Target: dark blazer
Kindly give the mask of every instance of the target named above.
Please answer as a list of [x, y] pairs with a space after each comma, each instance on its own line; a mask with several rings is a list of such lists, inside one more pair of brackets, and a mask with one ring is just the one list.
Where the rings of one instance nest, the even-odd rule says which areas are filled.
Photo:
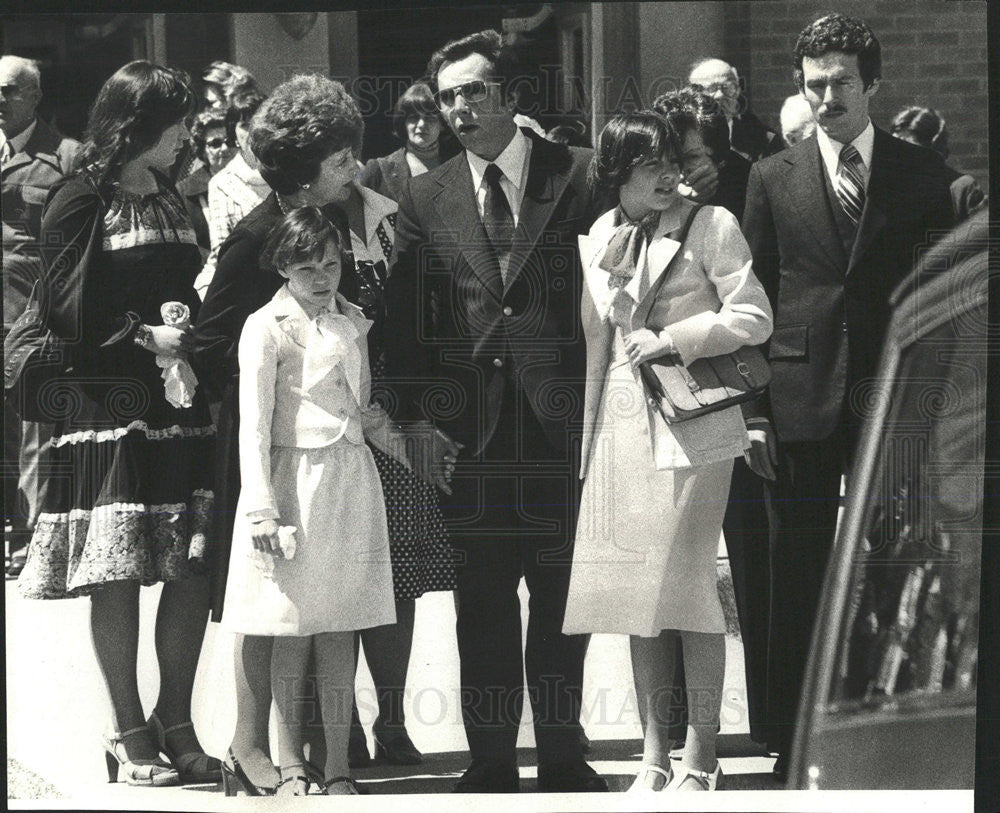
[[594, 219], [585, 175], [592, 151], [555, 144], [524, 130], [532, 145], [527, 181], [512, 249], [507, 289], [502, 286], [500, 268], [478, 214], [471, 172], [464, 151], [431, 172], [411, 179], [401, 195], [396, 237], [397, 260], [387, 288], [388, 316], [387, 360], [398, 391], [401, 419], [427, 418], [465, 445], [470, 456], [481, 450], [495, 432], [507, 376], [517, 376], [550, 443], [559, 451], [568, 448], [568, 428], [582, 418], [585, 347], [580, 320], [582, 276], [576, 236], [586, 233]]
[[74, 170], [78, 162], [81, 146], [79, 142], [64, 137], [39, 118], [32, 133], [22, 149], [2, 168], [1, 180], [3, 232], [3, 308], [6, 328], [23, 312], [30, 291], [39, 274], [37, 241], [40, 231], [42, 209], [51, 187]]
[[209, 228], [202, 205], [202, 198], [207, 200], [208, 188], [208, 183], [211, 176], [206, 166], [202, 165], [189, 175], [177, 182], [176, 187], [184, 201], [185, 205], [194, 228], [199, 247], [207, 253], [211, 248]]
[[760, 159], [780, 152], [785, 146], [782, 137], [771, 130], [751, 111], [747, 110], [734, 120], [730, 141], [732, 150], [738, 153], [745, 159], [752, 163]]
[[358, 183], [398, 202], [402, 193], [404, 186], [411, 176], [411, 172], [405, 156], [406, 152], [405, 148], [401, 148], [386, 156], [370, 159], [361, 170], [357, 178]]
[[941, 174], [927, 162], [925, 150], [903, 142], [876, 128], [871, 170], [865, 205], [852, 251], [848, 255], [841, 237], [830, 193], [816, 135], [752, 166], [742, 227], [754, 257], [754, 272], [766, 289], [774, 312], [774, 330], [768, 350], [771, 363], [770, 412], [779, 440], [787, 442], [820, 440], [830, 435], [840, 421], [845, 400], [862, 398], [861, 381], [874, 372], [889, 314], [888, 298], [895, 285], [911, 271], [920, 250], [953, 224], [951, 197]]

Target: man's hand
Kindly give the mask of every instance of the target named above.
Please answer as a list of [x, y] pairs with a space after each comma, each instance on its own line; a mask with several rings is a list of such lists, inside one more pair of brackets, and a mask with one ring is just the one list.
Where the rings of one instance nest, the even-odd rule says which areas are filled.
[[454, 473], [457, 457], [463, 445], [453, 440], [444, 432], [435, 428], [428, 422], [423, 421], [404, 431], [416, 442], [407, 445], [412, 449], [410, 457], [415, 472], [424, 480], [451, 495], [450, 481]]
[[753, 428], [748, 428], [751, 447], [744, 455], [747, 464], [754, 473], [761, 477], [772, 481], [776, 479], [777, 453], [776, 440], [773, 429], [769, 421], [762, 421], [753, 423]]

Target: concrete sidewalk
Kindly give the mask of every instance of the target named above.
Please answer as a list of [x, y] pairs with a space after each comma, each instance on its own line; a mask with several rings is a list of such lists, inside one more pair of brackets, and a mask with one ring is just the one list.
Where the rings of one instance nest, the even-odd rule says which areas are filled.
[[[6, 582], [7, 721], [8, 756], [58, 791], [63, 799], [45, 799], [44, 806], [68, 809], [247, 809], [248, 799], [224, 799], [220, 785], [154, 789], [107, 783], [103, 752], [97, 738], [106, 725], [107, 709], [102, 683], [89, 641], [88, 600], [28, 601], [17, 596], [14, 582]], [[451, 593], [432, 593], [419, 599], [407, 697], [407, 727], [416, 746], [425, 754], [424, 764], [411, 769], [377, 764], [354, 773], [375, 794], [409, 794], [408, 809], [468, 809], [468, 797], [445, 796], [469, 762], [458, 703], [459, 664], [454, 634], [454, 606]], [[633, 691], [627, 639], [623, 636], [594, 635], [585, 671], [583, 724], [594, 745], [589, 761], [607, 779], [612, 790], [624, 790], [636, 772], [641, 752], [641, 733]], [[727, 789], [778, 790], [769, 772], [773, 761], [748, 739], [741, 645], [737, 636], [727, 636], [727, 669], [719, 751]], [[226, 752], [234, 726], [232, 639], [215, 624], [209, 624], [195, 687], [194, 722], [207, 752], [221, 756]], [[140, 690], [146, 708], [153, 705], [159, 685], [151, 634], [159, 586], [141, 591]], [[533, 733], [526, 720], [519, 734], [522, 791], [532, 792], [536, 774]], [[371, 679], [363, 668], [358, 680], [359, 709], [368, 731], [373, 718]], [[635, 809], [632, 803], [622, 806], [623, 796], [588, 795], [586, 809]], [[520, 796], [519, 809], [560, 810], [549, 795]], [[752, 795], [740, 802], [725, 809], [753, 808]], [[490, 809], [491, 801], [477, 798], [476, 808]], [[522, 583], [522, 603], [526, 613], [527, 595]]]

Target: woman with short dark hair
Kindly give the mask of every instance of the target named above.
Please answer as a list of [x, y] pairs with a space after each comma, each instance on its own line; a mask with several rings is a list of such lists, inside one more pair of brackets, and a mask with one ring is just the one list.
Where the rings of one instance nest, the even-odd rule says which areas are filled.
[[[43, 312], [49, 329], [68, 343], [74, 377], [54, 393], [73, 408], [56, 420], [49, 463], [67, 475], [51, 479], [18, 588], [30, 598], [90, 597], [90, 625], [95, 653], [109, 694], [113, 732], [102, 739], [111, 781], [123, 773], [128, 784], [151, 786], [219, 781], [220, 763], [203, 752], [191, 724], [191, 696], [207, 618], [209, 592], [205, 569], [213, 503], [211, 471], [214, 432], [203, 390], [168, 395], [161, 372], [187, 356], [189, 340], [184, 311], [196, 315], [199, 302], [191, 286], [200, 262], [195, 236], [181, 200], [165, 174], [189, 135], [184, 121], [195, 105], [186, 74], [139, 60], [120, 68], [102, 87], [91, 109], [81, 172], [54, 187], [42, 219]], [[155, 643], [160, 671], [158, 700], [147, 722], [140, 700], [137, 677], [140, 586], [163, 582], [157, 610]]]
[[206, 110], [196, 115], [191, 125], [191, 143], [193, 150], [201, 165], [192, 173], [177, 183], [177, 188], [183, 199], [195, 229], [197, 239], [204, 258], [208, 256], [211, 246], [209, 231], [208, 186], [209, 180], [226, 166], [235, 154], [236, 142], [234, 130], [228, 125], [225, 114], [214, 110]]
[[211, 178], [208, 185], [208, 222], [210, 241], [210, 251], [203, 268], [195, 282], [196, 291], [203, 296], [214, 274], [219, 249], [237, 223], [270, 194], [270, 189], [256, 167], [257, 162], [248, 146], [250, 122], [264, 100], [264, 96], [254, 89], [233, 95], [225, 114], [226, 128], [233, 133], [238, 150], [225, 167]]
[[[725, 622], [716, 586], [716, 555], [734, 459], [751, 447], [739, 406], [667, 425], [644, 387], [640, 364], [671, 357], [684, 364], [766, 341], [771, 332], [771, 310], [764, 290], [753, 275], [751, 254], [734, 215], [719, 206], [697, 207], [678, 193], [684, 136], [674, 119], [648, 111], [615, 116], [600, 133], [589, 173], [592, 186], [614, 205], [580, 241], [584, 272], [582, 322], [588, 348], [581, 472], [584, 478], [563, 633], [629, 633], [636, 693], [646, 712], [643, 761], [631, 790], [710, 790], [716, 787], [720, 771], [715, 751], [725, 664]], [[676, 639], [682, 639], [690, 716], [684, 756], [676, 770], [671, 767], [668, 705], [673, 687]]]
[[358, 177], [359, 184], [397, 202], [407, 180], [434, 169], [456, 151], [449, 141], [449, 132], [434, 101], [431, 88], [426, 81], [418, 81], [409, 87], [399, 98], [393, 111], [393, 133], [404, 145], [387, 156], [368, 160]]

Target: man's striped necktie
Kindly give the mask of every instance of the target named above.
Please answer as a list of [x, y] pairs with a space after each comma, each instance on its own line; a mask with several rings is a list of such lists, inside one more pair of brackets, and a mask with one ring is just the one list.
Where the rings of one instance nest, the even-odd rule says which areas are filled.
[[837, 175], [836, 194], [845, 212], [856, 227], [860, 219], [865, 200], [865, 186], [863, 172], [863, 162], [856, 148], [848, 143], [841, 151]]

